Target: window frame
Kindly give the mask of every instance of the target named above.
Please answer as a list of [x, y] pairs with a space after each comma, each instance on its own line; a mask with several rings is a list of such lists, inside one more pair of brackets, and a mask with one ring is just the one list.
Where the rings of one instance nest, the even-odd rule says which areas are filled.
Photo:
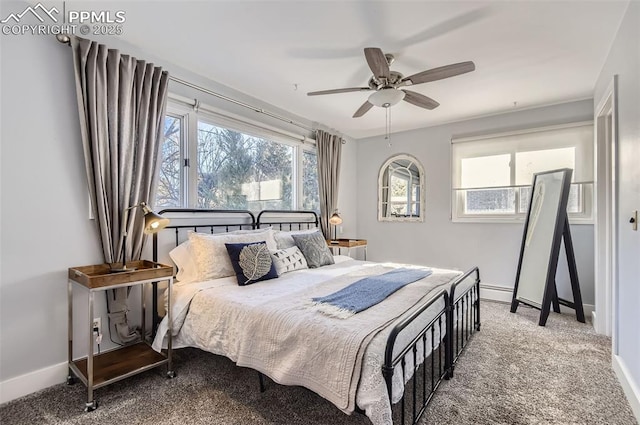
[[196, 164], [197, 159], [198, 131], [198, 122], [202, 121], [213, 125], [291, 147], [292, 151], [291, 171], [293, 185], [291, 210], [297, 210], [302, 209], [303, 191], [303, 152], [317, 154], [314, 140], [301, 136], [299, 141], [279, 136], [277, 128], [272, 130], [264, 126], [235, 118], [230, 114], [219, 112], [214, 107], [196, 107], [181, 100], [179, 96], [171, 96], [168, 100], [165, 115], [181, 119], [181, 125], [181, 188], [180, 199], [181, 205], [174, 207], [154, 206], [155, 209], [172, 208], [183, 208], [198, 209], [198, 168]]
[[[297, 168], [294, 172], [297, 186], [294, 195], [294, 201], [297, 210], [305, 210], [304, 205], [304, 153], [311, 153], [316, 156], [316, 165], [317, 163], [317, 150], [315, 145], [303, 143], [298, 145], [298, 151], [293, 153], [298, 160], [294, 161]], [[320, 210], [319, 187], [317, 187], [318, 195], [318, 206], [317, 210], [313, 210], [320, 216]], [[316, 182], [318, 185], [318, 171], [316, 167]]]
[[[507, 150], [502, 147], [496, 148], [489, 148], [477, 157], [506, 154], [510, 154], [510, 185], [506, 186], [480, 187], [456, 187], [456, 182], [460, 181], [461, 176], [456, 175], [462, 172], [460, 165], [455, 161], [461, 161], [462, 157], [457, 157], [454, 152], [454, 146], [458, 143], [479, 142], [506, 137], [524, 135], [541, 132], [566, 129], [574, 127], [593, 127], [593, 121], [582, 121], [565, 124], [533, 128], [515, 131], [505, 132], [475, 137], [453, 137], [450, 144], [451, 176], [450, 218], [452, 222], [469, 223], [523, 223], [526, 218], [527, 211], [520, 211], [521, 201], [521, 189], [532, 185], [516, 185], [516, 154], [520, 152], [530, 152], [530, 148], [518, 149], [516, 143]], [[465, 202], [464, 197], [467, 190], [490, 189], [506, 189], [504, 188], [515, 189], [514, 201], [515, 213], [485, 213], [473, 214], [465, 213]], [[594, 183], [592, 178], [587, 181], [572, 181], [572, 186], [577, 185], [582, 206], [582, 212], [576, 213], [568, 213], [570, 224], [594, 224]], [[546, 150], [577, 146], [574, 144], [564, 143], [558, 145], [546, 146], [534, 150]], [[593, 145], [590, 141], [587, 145], [591, 151], [590, 155], [593, 159], [595, 154]], [[582, 169], [593, 168], [593, 164], [586, 164]], [[576, 152], [576, 162], [581, 157]]]
[[[170, 110], [167, 106], [163, 119], [164, 121], [168, 115], [169, 116], [176, 119], [180, 122], [179, 147], [179, 183], [180, 187], [179, 194], [179, 205], [175, 206], [162, 206], [160, 207], [154, 206], [155, 209], [160, 208], [178, 208], [184, 205], [186, 198], [186, 194], [184, 190], [186, 186], [187, 172], [187, 167], [184, 166], [187, 156], [185, 155], [186, 149], [185, 149], [187, 137], [186, 138], [188, 124], [185, 120], [182, 111], [176, 110]], [[158, 155], [158, 161], [156, 173], [160, 173], [162, 161], [162, 147], [161, 145]], [[159, 183], [159, 177], [157, 176], [158, 180], [156, 190], [154, 203], [157, 203], [157, 195]], [[165, 144], [164, 133], [161, 144]]]

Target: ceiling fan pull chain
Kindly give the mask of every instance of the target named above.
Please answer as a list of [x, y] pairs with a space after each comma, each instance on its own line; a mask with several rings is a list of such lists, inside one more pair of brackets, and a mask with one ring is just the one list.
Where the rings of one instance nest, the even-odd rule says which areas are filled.
[[385, 107], [386, 113], [386, 133], [385, 138], [388, 142], [388, 147], [392, 147], [390, 130], [391, 128], [391, 112], [390, 107]]
[[389, 131], [388, 130], [388, 116], [389, 108], [385, 108], [385, 140], [388, 140]]

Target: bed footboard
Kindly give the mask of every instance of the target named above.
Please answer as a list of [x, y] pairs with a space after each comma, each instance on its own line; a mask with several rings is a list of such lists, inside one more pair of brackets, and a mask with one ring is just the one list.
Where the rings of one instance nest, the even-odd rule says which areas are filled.
[[[449, 377], [453, 376], [455, 364], [466, 347], [470, 339], [476, 331], [480, 331], [480, 276], [478, 267], [474, 267], [456, 280], [452, 285], [450, 299], [451, 306], [449, 320], [450, 350], [451, 355], [448, 362], [450, 366]], [[470, 281], [475, 274], [475, 280]]]
[[[398, 403], [400, 423], [405, 424], [408, 417], [411, 417], [411, 424], [416, 424], [419, 420], [442, 380], [449, 377], [448, 359], [447, 326], [450, 307], [448, 290], [443, 290], [413, 313], [395, 326], [388, 337], [385, 353], [385, 359], [382, 371], [386, 383], [389, 400], [392, 401], [394, 370], [399, 365], [403, 380], [407, 373], [406, 367], [414, 368], [411, 372], [412, 377], [405, 386], [402, 397]], [[403, 349], [395, 349], [396, 341], [399, 334], [439, 300], [443, 300], [444, 307], [428, 322]], [[408, 393], [411, 400], [408, 406], [406, 400]], [[421, 344], [422, 350], [418, 349]]]
[[[388, 338], [385, 353], [385, 359], [382, 371], [386, 383], [389, 400], [393, 398], [393, 377], [398, 366], [403, 377], [411, 376], [404, 388], [402, 398], [392, 409], [395, 424], [417, 424], [443, 379], [449, 379], [453, 376], [454, 366], [474, 333], [480, 330], [480, 294], [479, 289], [480, 277], [478, 268], [474, 267], [459, 277], [452, 283], [450, 291], [444, 290], [424, 304], [412, 314], [394, 326]], [[419, 330], [405, 347], [396, 347], [399, 334], [410, 326], [415, 327], [414, 322], [428, 309], [440, 300], [444, 301], [444, 307], [423, 327]]]

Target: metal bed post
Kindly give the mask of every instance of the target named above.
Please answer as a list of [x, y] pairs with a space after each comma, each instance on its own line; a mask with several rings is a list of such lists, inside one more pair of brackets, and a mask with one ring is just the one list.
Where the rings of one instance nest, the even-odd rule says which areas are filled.
[[477, 275], [476, 284], [476, 331], [480, 331], [481, 324], [480, 305], [480, 280], [481, 282], [479, 269], [476, 268], [476, 277]]
[[445, 367], [446, 371], [445, 378], [448, 380], [453, 377], [453, 343], [454, 345], [453, 336], [454, 336], [453, 331], [453, 306], [450, 302], [446, 308], [446, 321], [445, 354]]
[[[460, 355], [466, 347], [468, 342], [475, 332], [480, 330], [480, 276], [478, 267], [475, 267], [461, 276], [452, 284], [451, 289], [449, 321], [449, 332], [451, 336], [449, 340], [449, 378], [453, 377], [454, 373], [455, 365]], [[475, 274], [474, 284], [460, 295], [456, 295], [456, 290], [458, 286], [468, 279], [473, 274]], [[466, 314], [473, 315], [475, 323], [469, 333], [469, 324], [470, 320], [467, 316], [467, 333], [465, 336], [464, 318]], [[456, 327], [454, 329], [454, 314]], [[471, 295], [471, 300], [468, 299], [469, 295]], [[465, 304], [465, 297], [468, 298]]]

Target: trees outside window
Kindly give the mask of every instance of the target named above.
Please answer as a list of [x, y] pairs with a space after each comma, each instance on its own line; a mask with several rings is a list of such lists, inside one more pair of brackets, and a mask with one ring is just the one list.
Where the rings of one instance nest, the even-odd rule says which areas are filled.
[[292, 190], [293, 164], [293, 147], [261, 138], [248, 135], [200, 121], [198, 125], [197, 164], [197, 207], [211, 209], [247, 209], [255, 211], [265, 209], [291, 209], [293, 205]]
[[159, 168], [159, 174], [155, 205], [158, 207], [178, 207], [182, 205], [181, 158], [182, 121], [179, 117], [166, 115], [164, 125], [164, 140], [161, 146], [161, 162]]
[[305, 150], [303, 152], [303, 181], [302, 188], [303, 188], [301, 208], [307, 210], [313, 210], [319, 213], [320, 208], [319, 193], [317, 174], [317, 155], [315, 151]]
[[[165, 118], [164, 139], [161, 149], [162, 156], [155, 204], [156, 208], [183, 207], [210, 209], [247, 209], [253, 211], [268, 209], [303, 209], [319, 211], [319, 200], [317, 176], [317, 157], [314, 149], [278, 141], [219, 125], [205, 113], [189, 111], [181, 114], [168, 113]], [[186, 131], [190, 123], [193, 132]]]

